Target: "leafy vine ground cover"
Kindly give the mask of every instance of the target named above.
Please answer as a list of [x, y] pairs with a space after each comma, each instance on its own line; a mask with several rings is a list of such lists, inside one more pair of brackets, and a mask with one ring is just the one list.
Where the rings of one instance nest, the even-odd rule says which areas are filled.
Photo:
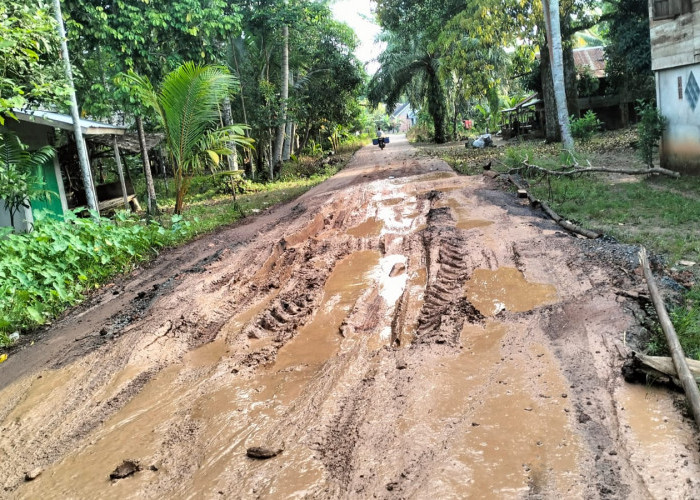
[[94, 217], [82, 218], [70, 210], [64, 216], [64, 220], [57, 220], [38, 212], [33, 231], [29, 233], [9, 234], [0, 241], [0, 346], [10, 344], [10, 334], [33, 328], [48, 322], [68, 306], [78, 303], [86, 291], [94, 288], [116, 273], [124, 271], [155, 254], [160, 248], [175, 241], [188, 226], [175, 217], [168, 229], [154, 222], [142, 223], [139, 219], [124, 212], [118, 213], [114, 220]]

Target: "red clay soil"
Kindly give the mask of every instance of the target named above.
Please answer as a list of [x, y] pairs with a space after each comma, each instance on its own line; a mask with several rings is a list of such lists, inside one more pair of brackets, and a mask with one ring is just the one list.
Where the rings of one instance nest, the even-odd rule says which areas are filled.
[[604, 259], [486, 178], [457, 176], [442, 161], [419, 158], [406, 142], [394, 137], [385, 150], [369, 147], [359, 151], [346, 169], [293, 202], [161, 256], [157, 262], [104, 289], [86, 305], [38, 335], [34, 345], [13, 354], [0, 368], [0, 496], [11, 498], [639, 498], [697, 498], [700, 491], [700, 458], [697, 432], [673, 405], [680, 397], [664, 389], [626, 385], [620, 375], [625, 332], [636, 328], [635, 305], [614, 292], [640, 284], [634, 270]]

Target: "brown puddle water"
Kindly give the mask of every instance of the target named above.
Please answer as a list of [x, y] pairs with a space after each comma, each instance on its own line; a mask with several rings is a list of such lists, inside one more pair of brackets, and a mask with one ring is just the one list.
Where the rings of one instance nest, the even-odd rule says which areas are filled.
[[282, 348], [278, 353], [274, 368], [280, 370], [296, 365], [308, 364], [317, 365], [327, 360], [337, 352], [340, 342], [339, 328], [357, 300], [370, 283], [370, 272], [379, 264], [380, 252], [367, 250], [355, 252], [339, 262], [334, 268], [325, 285], [323, 299], [318, 311], [310, 323], [301, 328], [297, 336]]
[[[310, 404], [304, 400], [314, 395], [313, 378], [324, 363], [338, 352], [342, 338], [338, 335], [341, 324], [369, 283], [370, 273], [378, 264], [380, 255], [377, 251], [362, 251], [354, 253], [337, 263], [325, 285], [322, 302], [316, 314], [310, 322], [299, 330], [298, 334], [278, 351], [275, 363], [268, 369], [248, 380], [241, 380], [199, 399], [195, 405], [197, 418], [201, 418], [205, 425], [205, 460], [191, 482], [182, 486], [181, 493], [188, 495], [213, 494], [245, 470], [245, 476], [237, 486], [238, 491], [255, 488], [258, 494], [285, 497], [305, 494], [307, 489], [321, 483], [325, 472], [311, 449], [296, 441], [278, 422], [286, 422], [288, 412], [293, 411], [295, 407]], [[283, 459], [275, 464], [251, 461], [244, 456], [246, 447], [260, 445], [284, 448]], [[274, 466], [274, 472], [264, 479], [256, 478], [256, 470]], [[304, 422], [299, 422], [298, 427], [303, 429]]]
[[442, 179], [458, 176], [453, 172], [441, 171], [425, 174], [418, 176], [410, 182], [423, 182]]
[[548, 284], [531, 283], [525, 280], [523, 273], [515, 268], [502, 267], [494, 271], [487, 269], [476, 269], [465, 285], [466, 297], [481, 313], [487, 316], [497, 315], [503, 309], [514, 312], [521, 312], [528, 311], [538, 306], [552, 303], [557, 300], [556, 288], [552, 285]]
[[[208, 496], [231, 483], [230, 471], [237, 475], [258, 465], [245, 457], [246, 447], [276, 439], [274, 422], [303, 394], [307, 383], [325, 361], [336, 353], [340, 345], [339, 326], [367, 285], [370, 272], [378, 263], [379, 252], [361, 250], [338, 262], [326, 283], [321, 307], [312, 321], [302, 328], [294, 339], [280, 349], [275, 365], [249, 380], [220, 369], [219, 362], [230, 350], [222, 334], [215, 341], [186, 354], [182, 363], [165, 368], [126, 405], [97, 429], [81, 447], [19, 490], [23, 498], [39, 497], [49, 491], [57, 497], [101, 498], [106, 496], [124, 498], [142, 495], [142, 491], [154, 491], [153, 484], [163, 478], [168, 496]], [[319, 482], [323, 471], [311, 450], [293, 441], [284, 444], [285, 468], [277, 471], [269, 490], [269, 494], [293, 494]], [[140, 460], [144, 468], [156, 463], [161, 472], [144, 470], [127, 479], [110, 483], [108, 474], [125, 459]], [[177, 453], [192, 454], [195, 449], [200, 463], [192, 479], [182, 483], [166, 477], [174, 473], [162, 460], [170, 461], [170, 468], [189, 460]], [[222, 333], [238, 331], [269, 303], [269, 297], [234, 318], [223, 328]], [[35, 392], [39, 398], [70, 376], [70, 370], [46, 377]], [[114, 376], [120, 381], [132, 368], [128, 367]], [[178, 429], [183, 425], [198, 429], [194, 434]], [[169, 450], [163, 455], [162, 445]], [[16, 410], [20, 415], [24, 405]], [[29, 404], [36, 398], [30, 395]]]
[[467, 220], [458, 221], [456, 226], [459, 229], [467, 230], [491, 225], [494, 222], [485, 220], [477, 219], [469, 219]]
[[391, 199], [382, 200], [381, 203], [382, 204], [386, 206], [394, 206], [399, 204], [403, 202], [405, 200], [402, 198], [389, 198]]
[[436, 208], [443, 207], [449, 207], [456, 222], [457, 228], [467, 230], [490, 225], [494, 222], [491, 221], [479, 219], [471, 219], [469, 216], [469, 210], [458, 199], [453, 196], [448, 197], [439, 201], [435, 205]]
[[382, 220], [372, 217], [363, 222], [358, 225], [348, 229], [347, 232], [348, 235], [360, 238], [366, 238], [379, 236], [384, 226], [384, 222]]
[[[402, 431], [410, 437], [412, 426], [430, 425], [434, 435], [446, 434], [444, 462], [431, 473], [428, 483], [421, 493], [421, 497], [442, 498], [520, 498], [546, 484], [546, 491], [554, 491], [575, 497], [581, 494], [573, 488], [579, 478], [577, 464], [580, 445], [577, 435], [572, 432], [565, 409], [568, 400], [559, 397], [568, 387], [556, 361], [544, 347], [536, 345], [529, 352], [503, 358], [501, 342], [514, 334], [508, 331], [506, 325], [489, 320], [484, 325], [466, 324], [462, 333], [462, 352], [431, 367], [435, 384], [426, 393], [426, 397], [411, 415], [411, 421], [403, 422]], [[533, 370], [540, 376], [531, 381], [522, 375], [524, 370]], [[547, 398], [535, 397], [537, 393], [544, 393]]]
[[[636, 450], [630, 457], [633, 464], [639, 468], [646, 466], [653, 470], [653, 478], [643, 474], [646, 485], [653, 497], [660, 498], [667, 496], [665, 485], [682, 480], [683, 473], [693, 477], [698, 477], [699, 464], [691, 463], [688, 469], [663, 467], [664, 464], [678, 464], [678, 447], [668, 444], [688, 442], [688, 430], [673, 415], [678, 411], [674, 408], [673, 399], [666, 388], [649, 385], [623, 384], [616, 390], [616, 398], [620, 403], [619, 415], [621, 422], [629, 432], [626, 437], [632, 442], [627, 446], [627, 450]], [[677, 473], [681, 473], [680, 479]]]
[[[139, 459], [144, 469], [159, 462], [160, 443], [166, 436], [162, 434], [173, 420], [184, 418], [182, 410], [187, 408], [193, 394], [206, 385], [210, 370], [197, 370], [203, 368], [212, 368], [227, 354], [229, 347], [220, 335], [216, 340], [187, 353], [180, 364], [171, 365], [160, 372], [128, 403], [95, 431], [83, 445], [60, 462], [50, 467], [34, 481], [26, 484], [20, 491], [22, 498], [46, 497], [46, 492], [50, 491], [56, 497], [102, 498], [106, 496], [111, 497], [127, 498], [157, 479], [157, 473], [148, 470], [144, 470], [125, 480], [110, 483], [109, 474], [125, 459]], [[141, 366], [127, 364], [105, 387], [103, 400], [118, 392], [128, 382], [142, 372]], [[267, 305], [277, 291], [234, 318], [221, 330], [238, 331]], [[68, 375], [78, 365], [72, 365], [64, 369]], [[58, 382], [65, 381], [65, 375], [55, 377]], [[60, 393], [52, 392], [51, 397], [60, 397]], [[54, 376], [40, 379], [52, 380]], [[57, 385], [51, 382], [49, 389]]]

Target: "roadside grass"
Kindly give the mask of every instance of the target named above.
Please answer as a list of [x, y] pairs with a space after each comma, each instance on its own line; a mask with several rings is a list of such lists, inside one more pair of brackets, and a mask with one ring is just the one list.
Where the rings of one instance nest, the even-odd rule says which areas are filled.
[[[182, 239], [176, 243], [181, 244], [235, 222], [247, 216], [255, 214], [270, 207], [294, 199], [320, 183], [335, 173], [338, 169], [326, 169], [323, 175], [317, 175], [310, 178], [301, 178], [293, 180], [279, 181], [263, 185], [264, 187], [257, 191], [237, 195], [236, 204], [230, 195], [217, 195], [202, 199], [198, 202], [187, 204], [183, 212], [183, 218], [190, 223], [187, 230], [182, 233]], [[160, 217], [165, 225], [169, 224], [167, 213], [174, 204], [169, 207], [165, 207], [166, 214]]]
[[[683, 302], [671, 308], [669, 314], [686, 357], [698, 360], [700, 360], [700, 286], [696, 285], [685, 294]], [[659, 328], [654, 333], [647, 346], [647, 352], [652, 355], [658, 355], [669, 356], [670, 354], [663, 332]]]
[[[684, 176], [680, 178], [635, 176], [611, 174], [588, 174], [576, 177], [544, 177], [532, 171], [521, 170], [535, 196], [549, 202], [551, 207], [562, 216], [584, 227], [602, 232], [624, 243], [641, 244], [665, 258], [667, 265], [675, 267], [680, 259], [700, 263], [700, 176]], [[550, 169], [558, 169], [573, 164], [570, 155], [555, 144], [545, 144], [541, 141], [522, 141], [495, 148], [476, 149], [465, 148], [463, 143], [438, 146], [421, 144], [421, 154], [442, 158], [458, 172], [467, 175], [479, 175], [483, 173], [483, 166], [491, 162], [491, 169], [503, 173], [522, 166], [525, 159], [530, 163]], [[632, 146], [636, 141], [636, 130], [630, 129], [601, 133], [584, 145], [577, 144], [576, 160], [582, 165], [606, 166], [620, 168], [644, 168]], [[670, 314], [687, 355], [700, 360], [700, 265], [689, 268], [694, 275], [695, 286], [685, 293], [681, 303], [672, 307]], [[647, 348], [653, 354], [667, 354], [663, 337], [653, 336]]]
[[[182, 215], [171, 215], [175, 202], [171, 181], [169, 193], [162, 178], [157, 181], [158, 199], [161, 214], [150, 221], [139, 219], [138, 215], [118, 211], [113, 220], [81, 218], [72, 212], [66, 215], [65, 222], [49, 218], [38, 220], [32, 233], [14, 234], [0, 233], [0, 348], [6, 348], [17, 342], [15, 332], [24, 333], [55, 319], [66, 309], [81, 302], [89, 291], [97, 289], [104, 283], [144, 262], [156, 257], [161, 248], [178, 246], [278, 204], [292, 200], [328, 178], [344, 167], [361, 144], [359, 143], [326, 160], [304, 158], [285, 164], [280, 180], [268, 183], [246, 182], [243, 187], [244, 192], [237, 194], [235, 203], [214, 175], [198, 176], [192, 182], [191, 193]], [[145, 191], [144, 182], [137, 179], [135, 188], [141, 197]], [[0, 349], [0, 362], [7, 358]]]

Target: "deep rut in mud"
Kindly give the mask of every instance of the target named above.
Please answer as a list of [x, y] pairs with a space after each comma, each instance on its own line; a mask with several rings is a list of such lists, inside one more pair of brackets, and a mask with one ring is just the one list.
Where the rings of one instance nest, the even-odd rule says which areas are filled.
[[[418, 158], [405, 141], [396, 140], [383, 151], [363, 148], [345, 170], [292, 203], [165, 256], [159, 264], [119, 283], [122, 298], [107, 309], [109, 290], [81, 315], [69, 316], [54, 327], [58, 335], [46, 352], [56, 352], [61, 361], [23, 351], [9, 361], [27, 363], [18, 376], [2, 378], [0, 465], [4, 496], [24, 498], [222, 497], [227, 498], [524, 498], [693, 498], [700, 489], [697, 435], [673, 407], [674, 397], [665, 392], [621, 385], [619, 371], [623, 334], [636, 321], [610, 283], [633, 279], [634, 273], [611, 270], [580, 252], [576, 242], [487, 179], [456, 176], [443, 162]], [[135, 464], [128, 478], [110, 480], [110, 474], [126, 460]], [[34, 480], [25, 481], [26, 471], [43, 471]]]

